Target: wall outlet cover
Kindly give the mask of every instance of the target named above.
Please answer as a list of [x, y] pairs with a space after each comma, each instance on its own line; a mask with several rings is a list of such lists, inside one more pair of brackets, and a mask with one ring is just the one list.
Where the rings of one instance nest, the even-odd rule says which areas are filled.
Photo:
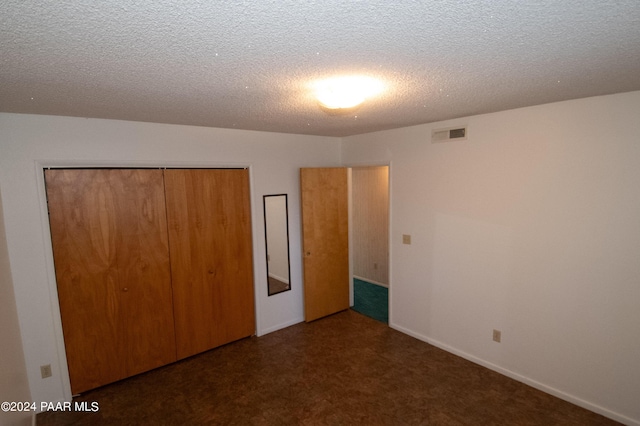
[[41, 376], [43, 379], [46, 378], [51, 377], [52, 375], [51, 365], [49, 364], [48, 364], [40, 367], [41, 371]]

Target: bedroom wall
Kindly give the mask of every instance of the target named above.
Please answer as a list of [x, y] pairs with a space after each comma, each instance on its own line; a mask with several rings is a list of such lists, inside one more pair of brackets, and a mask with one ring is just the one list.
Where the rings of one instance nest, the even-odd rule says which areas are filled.
[[[2, 207], [2, 195], [0, 190], [0, 340], [2, 344], [0, 351], [0, 402], [20, 402], [31, 401], [31, 396], [26, 371], [23, 348], [18, 319], [11, 275]], [[31, 424], [32, 413], [25, 411], [8, 412], [0, 411], [0, 424], [7, 426], [26, 426]]]
[[[578, 404], [628, 424], [640, 424], [640, 213], [640, 91], [532, 107], [344, 138], [342, 152], [343, 162], [391, 163], [391, 326], [414, 336]], [[468, 124], [468, 140], [432, 144], [429, 137], [433, 129]], [[502, 331], [502, 343], [492, 341], [493, 328]], [[402, 245], [402, 234], [411, 234], [412, 245]]]
[[[41, 166], [117, 166], [250, 167], [252, 191], [252, 210], [257, 326], [257, 334], [263, 334], [303, 321], [301, 250], [299, 212], [299, 167], [340, 165], [340, 140], [335, 138], [119, 121], [0, 113], [0, 186], [2, 190], [6, 237], [18, 315], [32, 400], [38, 402], [54, 402], [71, 398], [59, 315]], [[292, 290], [268, 297], [267, 288], [262, 195], [289, 193]], [[40, 379], [40, 365], [52, 364], [53, 378]]]

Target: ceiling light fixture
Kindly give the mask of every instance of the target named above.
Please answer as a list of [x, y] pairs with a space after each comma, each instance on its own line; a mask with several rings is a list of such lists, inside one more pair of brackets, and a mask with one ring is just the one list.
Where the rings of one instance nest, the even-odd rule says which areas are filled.
[[341, 76], [318, 81], [314, 85], [316, 97], [322, 107], [333, 110], [354, 108], [359, 105], [367, 99], [380, 93], [384, 90], [384, 85], [381, 81], [371, 77], [365, 76]]

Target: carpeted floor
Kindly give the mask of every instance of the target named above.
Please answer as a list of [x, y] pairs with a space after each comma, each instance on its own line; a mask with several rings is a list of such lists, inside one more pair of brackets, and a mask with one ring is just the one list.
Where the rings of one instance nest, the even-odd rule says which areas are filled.
[[353, 309], [365, 315], [387, 324], [389, 317], [388, 304], [388, 288], [387, 288], [358, 279], [354, 279], [354, 304]]
[[100, 411], [87, 413], [69, 412], [49, 412], [38, 415], [37, 425], [376, 425], [611, 425], [617, 423], [465, 360], [394, 330], [384, 324], [350, 310], [310, 323], [303, 323], [257, 338], [248, 338], [210, 351], [188, 359], [84, 394], [74, 401], [97, 402]]

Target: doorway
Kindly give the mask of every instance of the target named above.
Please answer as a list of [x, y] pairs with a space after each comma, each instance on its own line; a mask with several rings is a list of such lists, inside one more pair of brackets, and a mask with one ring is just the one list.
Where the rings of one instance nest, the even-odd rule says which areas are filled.
[[[305, 321], [309, 322], [352, 307], [356, 296], [367, 304], [374, 302], [375, 315], [368, 310], [362, 313], [388, 323], [389, 249], [389, 166], [359, 166], [348, 168], [344, 167], [328, 168], [304, 168], [300, 169], [303, 255]], [[354, 295], [354, 278], [358, 280], [357, 289]], [[362, 291], [363, 287], [374, 291]], [[370, 296], [375, 292], [377, 297]]]
[[353, 309], [363, 314], [382, 322], [388, 323], [389, 319], [389, 166], [367, 166], [365, 167], [352, 167], [351, 172], [351, 260], [353, 275]]

